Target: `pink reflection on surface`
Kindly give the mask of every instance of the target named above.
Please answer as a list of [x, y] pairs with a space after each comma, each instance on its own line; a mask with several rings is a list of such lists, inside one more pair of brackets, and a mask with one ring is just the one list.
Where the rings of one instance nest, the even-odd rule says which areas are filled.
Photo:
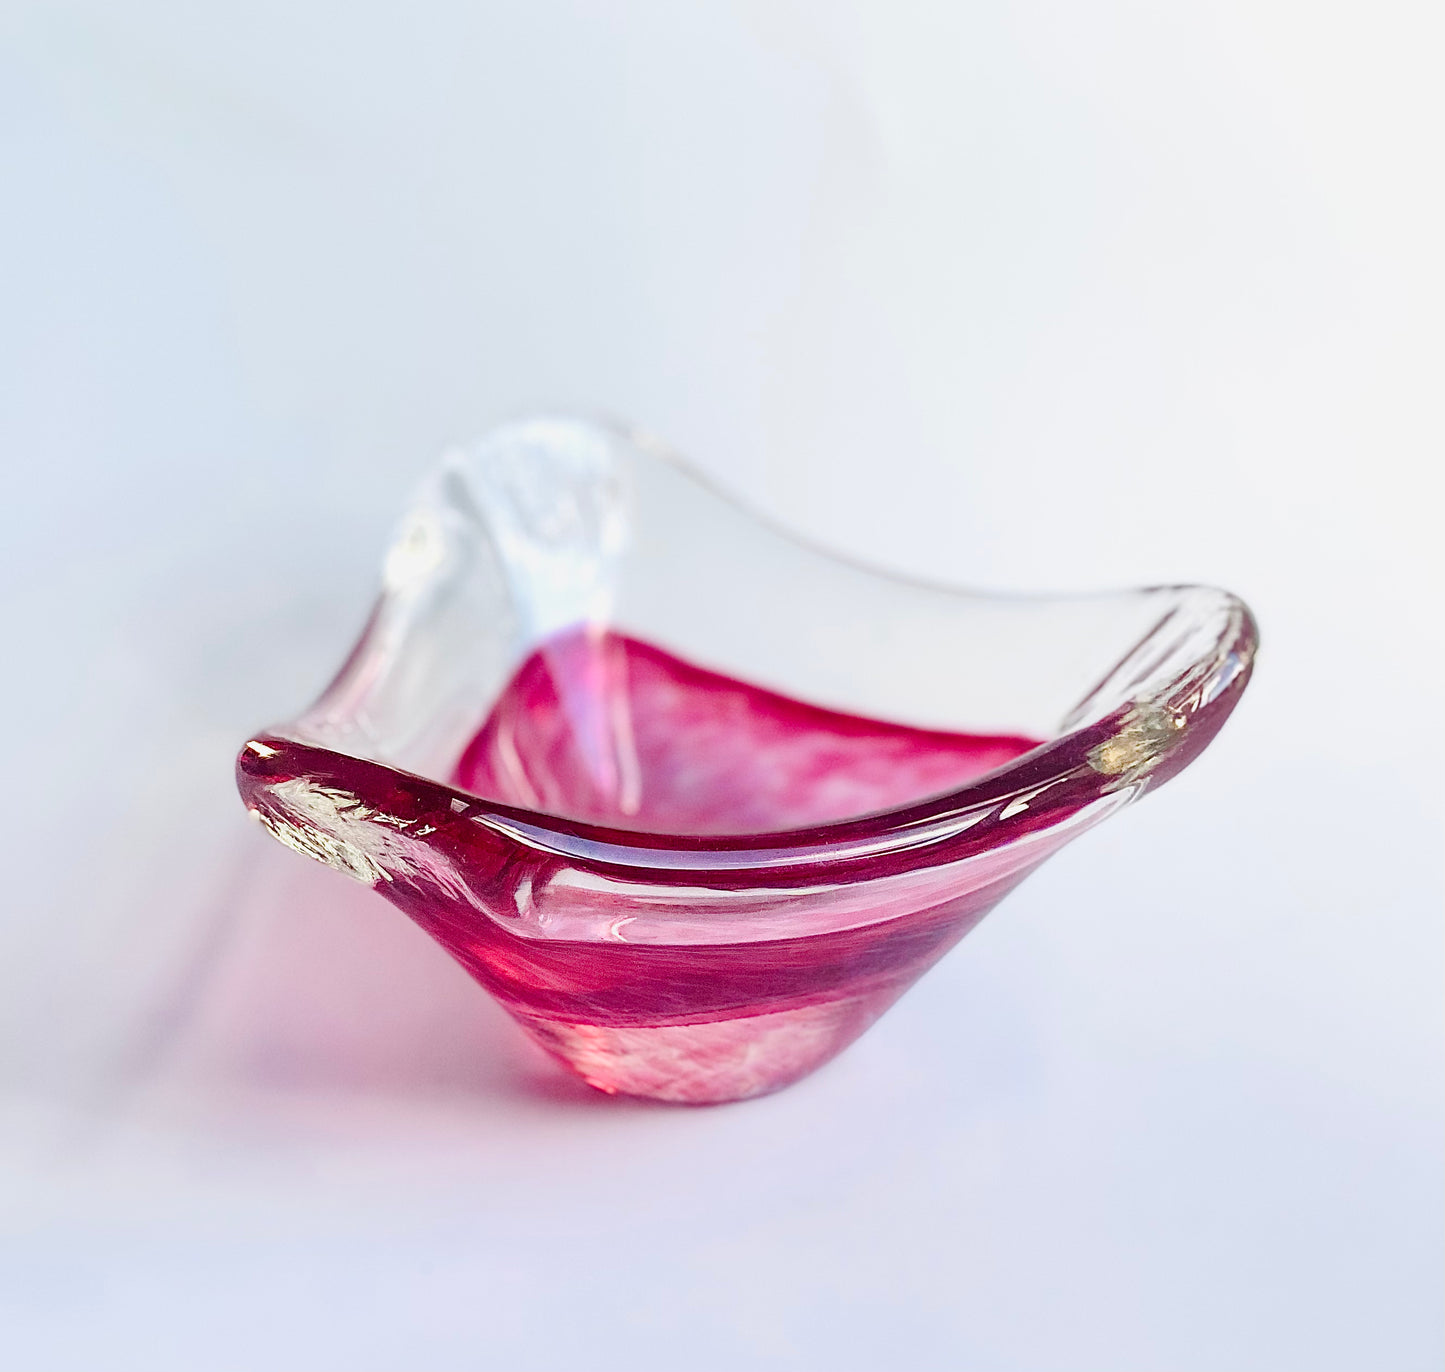
[[598, 1099], [522, 1035], [504, 1012], [440, 948], [376, 894], [260, 841], [248, 843], [247, 879], [221, 912], [214, 936], [179, 975], [162, 1018], [154, 1061], [139, 1063], [142, 1076], [186, 1084], [214, 1099], [278, 1094], [323, 1099], [366, 1096], [386, 1100], [497, 1096], [593, 1102]]

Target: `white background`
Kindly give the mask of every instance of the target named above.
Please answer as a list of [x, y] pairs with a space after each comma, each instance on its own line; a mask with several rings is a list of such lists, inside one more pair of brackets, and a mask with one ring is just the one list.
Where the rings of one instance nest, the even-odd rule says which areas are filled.
[[[1439, 1366], [1442, 1341], [1438, 563], [1442, 266], [1440, 29], [1426, 4], [737, 4], [93, 5], [12, 0], [0, 9], [0, 523], [5, 669], [0, 687], [0, 1312], [5, 1364], [34, 1369], [509, 1369], [515, 1372], [994, 1369], [1409, 1372]], [[1197, 578], [1242, 592], [1265, 637], [1256, 683], [1216, 746], [1183, 779], [1054, 858], [842, 1060], [777, 1098], [700, 1112], [609, 1102], [565, 1081], [390, 907], [252, 834], [230, 787], [234, 747], [317, 691], [360, 626], [391, 519], [441, 446], [538, 404], [612, 411], [660, 432], [741, 497], [826, 544], [920, 575], [983, 586], [1088, 588]]]

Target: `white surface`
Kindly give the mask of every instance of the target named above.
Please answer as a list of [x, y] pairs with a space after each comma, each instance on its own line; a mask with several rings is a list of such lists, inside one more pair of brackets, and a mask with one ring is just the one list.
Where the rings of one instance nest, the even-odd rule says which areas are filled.
[[[230, 11], [14, 2], [0, 12], [0, 340], [4, 673], [0, 1309], [6, 1363], [29, 1368], [724, 1369], [1427, 1369], [1441, 1357], [1438, 605], [1440, 253], [1438, 32], [1424, 6], [632, 6], [250, 6]], [[1183, 779], [1050, 862], [843, 1060], [778, 1098], [705, 1112], [614, 1105], [560, 1082], [444, 959], [381, 903], [263, 843], [231, 795], [230, 756], [248, 730], [314, 694], [360, 624], [390, 521], [440, 446], [534, 403], [607, 407], [664, 433], [723, 482], [814, 537], [911, 572], [986, 585], [1083, 587], [1201, 578], [1245, 593], [1265, 630], [1258, 680], [1218, 745]]]

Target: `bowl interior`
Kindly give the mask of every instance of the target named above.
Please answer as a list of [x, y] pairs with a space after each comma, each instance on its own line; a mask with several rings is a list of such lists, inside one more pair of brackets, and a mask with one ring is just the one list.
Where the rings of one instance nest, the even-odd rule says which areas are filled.
[[971, 734], [920, 729], [831, 710], [697, 666], [658, 647], [614, 631], [581, 625], [544, 642], [513, 676], [458, 762], [452, 781], [480, 797], [571, 819], [642, 831], [703, 835], [742, 834], [808, 827], [888, 810], [956, 789], [1031, 750], [1038, 741], [1020, 736]]

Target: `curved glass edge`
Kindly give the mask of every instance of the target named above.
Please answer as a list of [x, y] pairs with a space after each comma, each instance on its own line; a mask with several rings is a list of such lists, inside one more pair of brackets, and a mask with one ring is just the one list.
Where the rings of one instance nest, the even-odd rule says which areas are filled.
[[[283, 727], [260, 734], [243, 746], [237, 761], [238, 782], [249, 804], [270, 785], [312, 776], [320, 793], [372, 822], [425, 839], [463, 818], [527, 848], [601, 866], [683, 871], [815, 870], [823, 863], [866, 867], [891, 858], [927, 860], [942, 853], [958, 854], [1025, 835], [1068, 815], [1100, 796], [1123, 791], [1132, 799], [1178, 774], [1209, 743], [1232, 711], [1251, 675], [1257, 637], [1252, 617], [1236, 599], [1210, 652], [1146, 694], [1136, 694], [1100, 718], [1079, 727], [961, 789], [902, 808], [816, 827], [747, 835], [694, 836], [647, 833], [577, 822], [480, 799], [447, 784], [317, 744]], [[1153, 644], [1152, 639], [1135, 650], [1113, 675], [1135, 677], [1155, 657], [1178, 650], [1174, 643]]]
[[[505, 597], [509, 568], [467, 582], [473, 603], [437, 602], [437, 586], [449, 558], [498, 556], [484, 540], [453, 537], [444, 522], [474, 519], [477, 496], [450, 460], [434, 479], [387, 558], [383, 595], [346, 663], [313, 707], [296, 720], [250, 739], [237, 758], [238, 784], [251, 812], [285, 843], [371, 885], [412, 879], [470, 901], [490, 868], [524, 853], [531, 865], [564, 862], [579, 869], [676, 886], [705, 880], [712, 888], [800, 888], [821, 882], [870, 880], [969, 860], [990, 849], [1028, 844], [1055, 827], [1073, 832], [1180, 772], [1216, 735], [1248, 683], [1258, 642], [1254, 619], [1238, 597], [1206, 587], [1159, 587], [1115, 596], [1136, 598], [1154, 621], [1059, 722], [1057, 736], [1014, 762], [957, 790], [891, 810], [804, 829], [709, 837], [644, 833], [577, 822], [482, 800], [377, 752], [425, 757], [426, 745], [380, 749], [372, 693], [386, 671], [401, 671], [410, 690], [438, 665], [425, 657], [398, 663], [412, 622], [424, 611], [440, 618], [432, 647], [451, 654], [466, 636], [447, 633], [449, 613], [515, 630], [516, 606]], [[597, 558], [580, 564], [540, 510], [537, 490], [504, 491], [509, 517], [548, 537], [541, 564], [528, 544], [529, 570], [551, 590], [531, 603], [533, 637], [582, 603], [604, 616], [607, 586], [596, 575]], [[603, 562], [617, 551], [616, 491], [608, 456], [584, 445], [569, 456], [592, 483], [591, 497], [565, 516]], [[677, 457], [621, 431], [583, 429], [584, 436], [622, 442], [704, 486]], [[992, 597], [928, 587], [928, 594], [969, 603], [1042, 604], [1048, 597]], [[473, 678], [500, 678], [511, 664], [504, 660], [462, 664]], [[917, 584], [828, 558], [869, 581], [916, 589]], [[432, 714], [475, 723], [454, 700]]]

